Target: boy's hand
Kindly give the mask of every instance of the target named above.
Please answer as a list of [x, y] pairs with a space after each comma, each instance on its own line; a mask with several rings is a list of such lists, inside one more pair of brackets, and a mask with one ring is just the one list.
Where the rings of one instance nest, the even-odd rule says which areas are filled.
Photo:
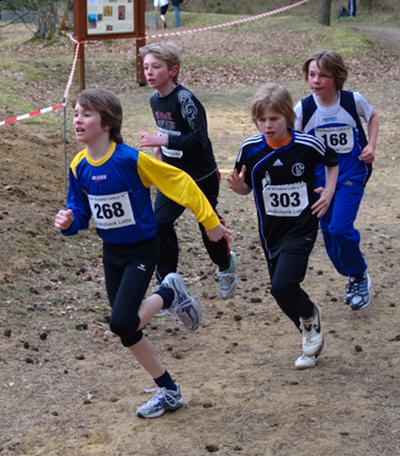
[[322, 187], [319, 187], [314, 190], [315, 192], [320, 194], [320, 197], [311, 207], [312, 214], [318, 216], [316, 217], [321, 218], [326, 213], [328, 209], [333, 196], [327, 189]]
[[232, 235], [232, 231], [226, 228], [224, 225], [221, 224], [216, 227], [210, 230], [206, 231], [207, 236], [211, 242], [217, 242], [223, 238], [225, 238], [229, 241], [231, 239]]
[[370, 164], [374, 161], [375, 157], [375, 149], [369, 144], [367, 144], [358, 158], [366, 164]]
[[241, 195], [247, 195], [251, 190], [251, 189], [244, 181], [246, 171], [246, 167], [244, 164], [241, 169], [241, 170], [239, 174], [235, 168], [228, 177], [228, 184], [229, 188], [233, 190], [235, 192]]
[[156, 133], [144, 132], [142, 132], [141, 137], [140, 143], [140, 147], [153, 147], [166, 146], [168, 143], [168, 135], [160, 135]]
[[68, 210], [61, 210], [57, 213], [55, 217], [55, 221], [54, 225], [56, 229], [63, 230], [67, 230], [71, 225], [74, 219], [73, 215], [73, 211], [70, 209], [66, 209]]

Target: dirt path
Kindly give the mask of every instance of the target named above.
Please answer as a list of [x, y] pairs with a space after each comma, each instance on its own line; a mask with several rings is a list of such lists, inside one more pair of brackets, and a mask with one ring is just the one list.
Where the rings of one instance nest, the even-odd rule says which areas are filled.
[[[341, 301], [345, 282], [328, 263], [320, 238], [312, 255], [304, 287], [322, 308], [327, 347], [316, 369], [296, 372], [292, 363], [300, 353], [300, 337], [275, 304], [268, 291], [269, 281], [259, 242], [254, 205], [251, 197], [240, 199], [228, 190], [224, 180], [221, 189], [220, 206], [228, 225], [236, 231], [233, 247], [238, 257], [239, 285], [236, 297], [225, 303], [218, 298], [214, 267], [207, 260], [193, 219], [187, 215], [178, 225], [181, 242], [181, 272], [203, 305], [205, 319], [200, 331], [188, 335], [169, 318], [155, 320], [146, 331], [181, 386], [187, 403], [181, 411], [150, 422], [134, 418], [134, 409], [149, 397], [143, 389], [154, 385], [108, 330], [100, 245], [93, 231], [71, 239], [62, 239], [52, 227], [53, 214], [63, 205], [63, 150], [60, 131], [49, 132], [40, 122], [22, 123], [0, 131], [1, 164], [0, 169], [0, 300], [0, 456], [205, 456], [213, 452], [220, 456], [396, 456], [400, 454], [400, 306], [398, 297], [400, 269], [399, 146], [398, 126], [399, 60], [392, 59], [395, 29], [389, 29], [390, 39], [382, 29], [368, 28], [368, 34], [375, 32], [383, 44], [374, 48], [373, 64], [370, 55], [351, 58], [354, 88], [363, 93], [379, 112], [381, 124], [378, 157], [357, 221], [373, 282], [373, 303], [362, 312], [351, 312]], [[248, 70], [232, 74], [224, 65], [214, 67], [217, 80], [229, 79], [229, 86], [213, 90], [195, 87], [200, 99], [205, 100], [216, 157], [222, 170], [230, 170], [241, 141], [254, 132], [247, 109], [248, 100], [259, 81]], [[147, 92], [124, 81], [117, 88], [115, 68], [104, 66], [104, 84], [118, 89], [123, 96], [129, 142], [134, 142], [139, 131], [152, 125]], [[304, 93], [304, 83], [291, 67], [281, 75], [294, 94]], [[258, 34], [249, 35], [248, 47], [238, 50], [243, 58], [246, 52], [259, 53], [266, 42]], [[235, 46], [240, 37], [231, 32], [224, 44]], [[277, 62], [268, 66], [268, 76], [279, 74]], [[67, 149], [71, 158], [79, 146], [72, 140]], [[201, 80], [197, 69], [191, 70], [191, 83]], [[308, 52], [296, 41], [291, 47], [299, 52]], [[199, 40], [189, 43], [194, 48], [203, 44]], [[64, 53], [61, 47], [46, 52]], [[17, 71], [8, 66], [1, 71]]]

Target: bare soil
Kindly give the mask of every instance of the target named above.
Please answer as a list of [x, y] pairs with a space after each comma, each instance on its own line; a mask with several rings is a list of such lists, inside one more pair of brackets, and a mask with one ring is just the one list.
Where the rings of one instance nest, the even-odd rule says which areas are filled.
[[[239, 287], [235, 298], [226, 302], [219, 299], [214, 267], [208, 260], [192, 217], [186, 214], [178, 224], [181, 252], [180, 272], [202, 304], [205, 317], [199, 332], [187, 333], [169, 318], [155, 319], [146, 331], [173, 375], [180, 381], [187, 405], [179, 411], [156, 420], [140, 420], [133, 415], [136, 408], [150, 396], [143, 391], [153, 383], [107, 328], [108, 307], [104, 290], [100, 243], [92, 230], [65, 240], [53, 228], [53, 215], [64, 204], [62, 114], [56, 129], [31, 120], [0, 128], [1, 160], [0, 173], [0, 299], [0, 455], [105, 456], [203, 456], [213, 452], [219, 455], [274, 456], [312, 455], [317, 456], [395, 456], [400, 454], [400, 310], [398, 286], [400, 269], [399, 149], [400, 142], [397, 132], [399, 82], [398, 39], [387, 39], [384, 29], [374, 29], [369, 54], [351, 57], [349, 87], [364, 94], [380, 114], [381, 126], [377, 160], [357, 221], [373, 284], [371, 306], [354, 313], [341, 302], [346, 280], [337, 274], [328, 260], [320, 239], [313, 251], [304, 287], [322, 309], [327, 346], [315, 370], [296, 371], [292, 363], [300, 353], [301, 338], [270, 296], [268, 274], [258, 238], [254, 204], [251, 197], [241, 198], [229, 191], [224, 179], [221, 188], [220, 209], [235, 234], [233, 246], [238, 258]], [[287, 67], [282, 73], [278, 64], [244, 72], [232, 62], [230, 67], [213, 65], [213, 72], [190, 69], [181, 77], [206, 104], [211, 136], [224, 178], [232, 166], [241, 141], [254, 131], [247, 110], [248, 100], [260, 80], [278, 79], [289, 86], [296, 100], [307, 91], [298, 68]], [[98, 69], [99, 80], [122, 96], [126, 114], [125, 129], [128, 142], [135, 143], [142, 128], [150, 128], [153, 122], [147, 105], [148, 91], [118, 77], [118, 68]], [[188, 62], [203, 52], [215, 55], [209, 41], [199, 35], [185, 41]], [[32, 82], [21, 95], [48, 101], [40, 82]], [[235, 41], [235, 35], [225, 32], [222, 45], [241, 55], [244, 51]], [[247, 52], [257, 53], [264, 43], [248, 32]], [[273, 46], [301, 46], [305, 53], [308, 45], [291, 40], [289, 44], [278, 39]], [[67, 149], [69, 160], [79, 147], [72, 138]], [[12, 105], [1, 109], [2, 119], [11, 115]], [[61, 45], [46, 52], [66, 52]]]

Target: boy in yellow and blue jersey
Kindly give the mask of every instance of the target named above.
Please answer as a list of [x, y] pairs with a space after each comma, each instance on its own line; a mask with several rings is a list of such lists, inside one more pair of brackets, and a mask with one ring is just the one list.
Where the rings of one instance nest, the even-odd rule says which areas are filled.
[[144, 336], [142, 331], [154, 315], [162, 309], [167, 309], [189, 330], [195, 330], [199, 327], [202, 316], [200, 305], [187, 291], [184, 282], [178, 274], [172, 273], [166, 276], [155, 293], [144, 300], [158, 257], [159, 247], [156, 222], [151, 203], [149, 186], [154, 185], [176, 202], [192, 210], [198, 222], [204, 226], [210, 241], [216, 242], [223, 237], [229, 238], [231, 234], [220, 222], [210, 204], [190, 176], [178, 169], [124, 144], [120, 133], [122, 122], [122, 108], [118, 98], [106, 90], [95, 88], [82, 91], [73, 104], [74, 129], [77, 138], [87, 146], [73, 160], [70, 169], [70, 183], [67, 201], [67, 209], [60, 210], [55, 217], [55, 227], [65, 235], [73, 235], [88, 227], [90, 217], [94, 218], [98, 235], [103, 241], [103, 260], [107, 293], [112, 309], [110, 321], [110, 329], [120, 337], [122, 343], [153, 378], [158, 388], [155, 396], [137, 409], [137, 417], [154, 418], [181, 407], [184, 403], [180, 389], [158, 358], [153, 346]]

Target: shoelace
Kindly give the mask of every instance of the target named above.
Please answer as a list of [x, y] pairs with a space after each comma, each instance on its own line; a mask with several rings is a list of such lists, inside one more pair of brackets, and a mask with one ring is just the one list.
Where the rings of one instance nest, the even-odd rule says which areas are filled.
[[155, 392], [154, 396], [147, 402], [147, 405], [153, 407], [151, 406], [157, 405], [157, 404], [160, 400], [164, 400], [169, 406], [173, 407], [176, 403], [177, 401], [174, 395], [170, 393], [169, 392], [166, 388], [158, 388], [156, 389], [146, 389], [146, 392]]
[[218, 277], [220, 281], [222, 289], [223, 288], [229, 288], [232, 283], [234, 282], [236, 275], [236, 273], [232, 273], [218, 272]]
[[178, 321], [179, 323], [180, 319], [178, 315], [178, 312], [185, 312], [185, 310], [191, 306], [192, 302], [190, 298], [185, 297], [185, 298], [180, 301], [172, 310], [172, 313], [174, 318], [177, 323]]
[[351, 278], [348, 283], [346, 289], [346, 294], [350, 294], [354, 293], [355, 287], [357, 286], [357, 282], [356, 279], [352, 278]]

